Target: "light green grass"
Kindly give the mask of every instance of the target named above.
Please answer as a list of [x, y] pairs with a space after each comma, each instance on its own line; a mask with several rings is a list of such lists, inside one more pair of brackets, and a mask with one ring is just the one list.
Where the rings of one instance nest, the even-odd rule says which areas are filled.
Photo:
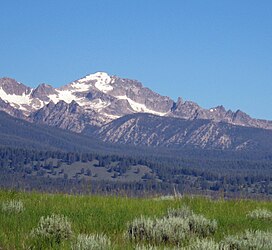
[[[142, 198], [111, 197], [93, 196], [76, 196], [57, 194], [21, 193], [9, 191], [0, 191], [0, 203], [13, 199], [21, 200], [24, 204], [24, 211], [18, 214], [8, 214], [0, 209], [0, 249], [26, 249], [31, 242], [29, 235], [32, 229], [37, 226], [41, 216], [51, 215], [53, 213], [66, 215], [71, 222], [74, 235], [82, 234], [101, 233], [106, 234], [111, 240], [116, 249], [133, 249], [132, 245], [124, 239], [123, 234], [127, 227], [127, 223], [142, 215], [152, 217], [165, 215], [169, 208], [177, 208], [181, 206], [186, 205], [196, 213], [199, 213], [210, 219], [216, 219], [218, 223], [218, 229], [214, 237], [217, 242], [228, 235], [232, 235], [242, 233], [247, 229], [272, 230], [272, 226], [271, 221], [263, 221], [250, 219], [246, 215], [251, 211], [257, 208], [264, 208], [272, 211], [272, 202], [245, 200], [235, 200], [229, 201], [219, 200], [215, 201], [205, 198], [192, 198], [186, 197], [176, 200], [162, 200]], [[55, 246], [54, 249], [69, 249], [70, 242], [66, 242], [59, 247]]]

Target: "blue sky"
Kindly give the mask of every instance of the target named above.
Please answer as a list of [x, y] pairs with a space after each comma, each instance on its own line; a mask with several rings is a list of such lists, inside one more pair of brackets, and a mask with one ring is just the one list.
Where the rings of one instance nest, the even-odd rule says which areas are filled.
[[105, 71], [113, 75], [140, 80], [144, 85], [163, 95], [167, 95], [175, 99], [179, 96], [186, 100], [192, 100], [207, 108], [222, 105], [233, 110], [240, 109], [257, 118], [272, 119], [272, 1], [268, 0], [257, 1], [253, 0], [145, 0], [130, 1], [126, 0], [53, 0], [42, 1], [28, 0], [20, 1], [10, 0], [1, 2], [0, 29], [0, 77], [9, 76], [29, 86], [35, 86], [43, 82], [51, 84], [56, 87], [63, 85], [90, 73]]

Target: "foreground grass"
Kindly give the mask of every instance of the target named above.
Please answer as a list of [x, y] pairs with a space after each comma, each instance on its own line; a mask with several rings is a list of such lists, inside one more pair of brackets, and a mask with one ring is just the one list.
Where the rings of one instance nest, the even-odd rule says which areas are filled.
[[[272, 225], [271, 221], [250, 220], [246, 215], [251, 211], [257, 208], [264, 208], [272, 211], [272, 202], [264, 202], [249, 200], [236, 200], [228, 201], [220, 200], [214, 201], [204, 198], [194, 198], [186, 197], [176, 200], [159, 200], [140, 198], [112, 197], [90, 196], [76, 196], [55, 194], [23, 193], [8, 191], [0, 191], [0, 203], [13, 199], [20, 200], [24, 203], [25, 210], [18, 214], [14, 213], [8, 214], [0, 210], [0, 249], [27, 249], [31, 241], [29, 235], [32, 229], [37, 226], [41, 216], [51, 215], [53, 213], [66, 215], [72, 223], [72, 228], [75, 235], [82, 233], [86, 234], [97, 233], [104, 233], [109, 237], [117, 249], [133, 249], [133, 245], [126, 241], [122, 235], [127, 227], [127, 223], [142, 215], [151, 217], [164, 215], [169, 208], [177, 208], [186, 205], [196, 213], [202, 214], [206, 217], [212, 219], [216, 219], [218, 223], [218, 229], [213, 238], [217, 241], [222, 239], [227, 235], [232, 235], [241, 233], [248, 229], [272, 230]], [[54, 249], [69, 249], [69, 241]]]

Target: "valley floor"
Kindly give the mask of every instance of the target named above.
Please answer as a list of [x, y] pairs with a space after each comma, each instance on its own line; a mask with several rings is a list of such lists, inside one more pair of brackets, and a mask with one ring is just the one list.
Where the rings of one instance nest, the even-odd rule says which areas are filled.
[[[0, 249], [28, 249], [33, 243], [31, 236], [31, 232], [38, 224], [41, 217], [57, 214], [66, 216], [71, 223], [74, 239], [79, 234], [104, 234], [110, 238], [113, 249], [135, 249], [136, 243], [132, 243], [128, 240], [124, 238], [124, 233], [127, 229], [130, 222], [142, 215], [152, 218], [164, 216], [170, 208], [178, 208], [186, 206], [196, 214], [201, 214], [208, 219], [215, 219], [217, 223], [218, 227], [212, 239], [218, 242], [228, 235], [240, 235], [248, 229], [267, 231], [272, 231], [272, 225], [271, 220], [257, 220], [251, 219], [246, 215], [255, 209], [260, 208], [272, 211], [272, 202], [248, 200], [212, 200], [202, 197], [184, 197], [177, 199], [170, 197], [144, 198], [135, 198], [104, 196], [77, 196], [58, 194], [27, 193], [1, 190], [0, 193], [0, 202], [1, 206], [0, 215]], [[24, 208], [20, 211], [3, 209], [3, 204], [12, 201], [20, 201]], [[51, 247], [45, 244], [43, 249], [70, 249], [72, 238]]]

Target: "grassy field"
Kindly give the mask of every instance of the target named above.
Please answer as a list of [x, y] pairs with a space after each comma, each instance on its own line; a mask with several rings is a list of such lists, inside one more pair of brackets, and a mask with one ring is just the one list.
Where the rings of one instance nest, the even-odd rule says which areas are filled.
[[[256, 208], [265, 208], [272, 211], [272, 202], [245, 200], [235, 200], [227, 201], [221, 200], [213, 201], [207, 198], [203, 198], [197, 197], [193, 198], [187, 197], [172, 200], [164, 199], [113, 197], [89, 196], [74, 196], [58, 194], [21, 193], [10, 191], [0, 191], [0, 200], [1, 204], [9, 200], [22, 200], [25, 209], [20, 213], [10, 213], [0, 210], [0, 249], [28, 249], [31, 244], [30, 231], [36, 227], [41, 217], [49, 215], [53, 213], [67, 216], [72, 224], [72, 229], [75, 236], [81, 233], [87, 234], [96, 233], [105, 233], [110, 239], [115, 249], [134, 249], [135, 245], [124, 239], [123, 234], [127, 227], [127, 223], [142, 215], [151, 217], [162, 216], [166, 213], [169, 208], [178, 208], [186, 205], [197, 214], [201, 214], [210, 219], [215, 219], [218, 224], [218, 229], [213, 237], [218, 242], [227, 235], [239, 234], [249, 229], [272, 230], [272, 223], [268, 220], [251, 220], [245, 215]], [[55, 249], [70, 249], [70, 241], [63, 241], [60, 245], [52, 247]]]
[[[98, 166], [99, 163], [97, 159], [89, 162], [85, 162], [77, 161], [69, 165], [66, 163], [62, 162], [58, 168], [58, 162], [61, 162], [57, 159], [50, 158], [45, 161], [41, 161], [40, 164], [44, 164], [46, 166], [50, 162], [53, 167], [52, 170], [43, 168], [39, 168], [44, 170], [44, 176], [51, 178], [64, 178], [65, 175], [67, 175], [67, 179], [78, 179], [93, 180], [102, 181], [100, 180], [109, 181], [127, 182], [142, 181], [142, 177], [144, 177], [146, 173], [155, 178], [157, 178], [149, 167], [142, 165], [132, 165], [127, 169], [125, 173], [121, 175], [113, 169], [120, 163], [118, 162], [114, 162], [110, 163], [107, 167]], [[34, 162], [24, 165], [32, 171], [27, 175], [37, 176], [39, 171], [33, 169], [31, 166], [38, 163], [34, 161]], [[111, 168], [113, 168], [111, 172], [107, 171]], [[91, 174], [87, 174], [89, 170]], [[84, 170], [82, 174], [81, 170]]]

